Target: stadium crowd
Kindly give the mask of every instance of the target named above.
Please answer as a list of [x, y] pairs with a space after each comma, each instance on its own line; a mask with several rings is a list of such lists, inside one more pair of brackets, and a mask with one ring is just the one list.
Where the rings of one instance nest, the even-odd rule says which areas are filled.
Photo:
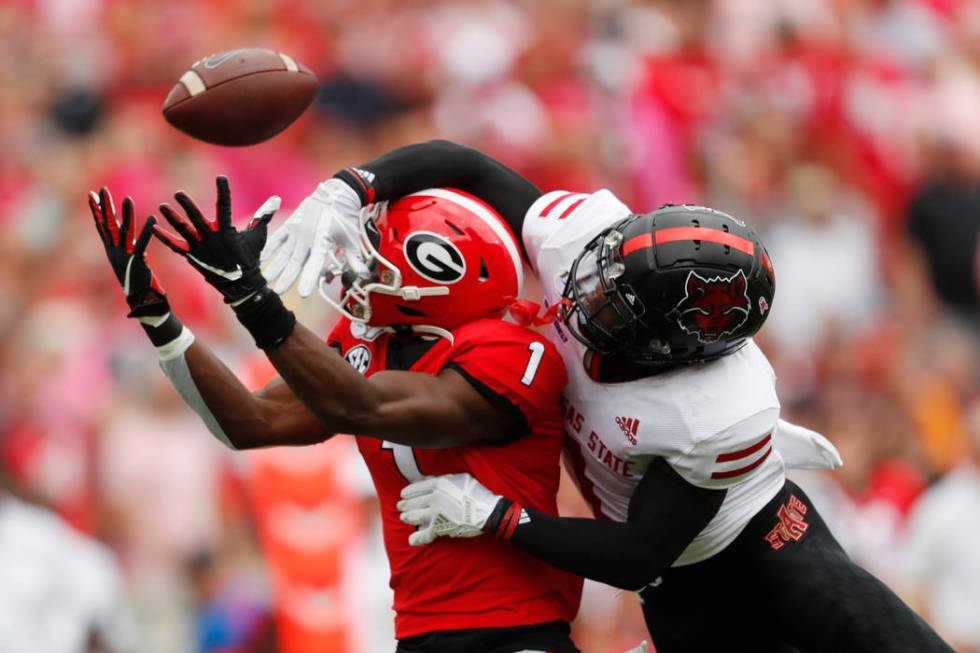
[[[391, 651], [385, 568], [370, 491], [348, 442], [338, 439], [318, 447], [338, 498], [327, 510], [262, 517], [261, 465], [279, 465], [289, 452], [231, 453], [211, 438], [170, 389], [139, 329], [131, 322], [88, 217], [84, 194], [103, 185], [134, 197], [138, 214], [146, 215], [178, 189], [209, 198], [215, 174], [228, 174], [239, 216], [275, 193], [291, 209], [332, 172], [405, 143], [440, 137], [480, 147], [547, 189], [611, 189], [638, 212], [669, 203], [700, 202], [738, 215], [761, 229], [777, 270], [778, 290], [771, 317], [759, 340], [776, 368], [785, 415], [830, 437], [846, 460], [840, 471], [798, 476], [850, 553], [899, 592], [960, 651], [980, 651], [980, 4], [974, 0], [457, 0], [248, 0], [8, 0], [0, 4], [0, 464], [0, 604], [45, 624], [72, 617], [90, 621], [110, 650], [232, 652], [313, 650], [282, 626], [291, 601], [308, 631], [325, 621], [348, 630], [319, 651]], [[164, 123], [158, 110], [169, 88], [192, 61], [215, 51], [254, 45], [285, 51], [314, 70], [323, 84], [312, 109], [297, 124], [268, 143], [240, 150], [193, 142]], [[244, 330], [194, 273], [155, 243], [150, 256], [177, 312], [239, 372], [257, 381], [268, 373]], [[343, 561], [334, 592], [290, 597], [267, 564], [270, 535], [263, 519], [299, 538], [329, 538], [343, 521]], [[621, 652], [644, 637], [635, 597], [590, 585], [576, 627], [576, 640], [586, 653]], [[38, 584], [84, 585], [69, 609], [45, 611]], [[326, 331], [333, 318], [323, 302], [288, 297], [303, 321]], [[77, 549], [91, 560], [89, 575], [42, 580]], [[10, 650], [72, 650], [29, 646], [38, 629], [18, 629], [0, 617], [0, 640], [24, 642]], [[1, 535], [33, 525], [50, 545], [44, 561], [30, 561], [35, 544]], [[572, 488], [564, 489], [565, 512], [585, 510]]]

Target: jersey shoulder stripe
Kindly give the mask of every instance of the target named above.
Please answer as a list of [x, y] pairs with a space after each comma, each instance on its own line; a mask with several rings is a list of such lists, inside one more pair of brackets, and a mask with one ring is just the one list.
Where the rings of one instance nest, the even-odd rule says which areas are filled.
[[[607, 189], [602, 189], [592, 194], [578, 193], [562, 190], [549, 192], [538, 198], [527, 211], [522, 230], [522, 238], [530, 263], [539, 274], [546, 265], [543, 256], [560, 265], [565, 265], [576, 256], [586, 242], [604, 229], [628, 216], [631, 211]], [[546, 255], [545, 250], [552, 252]]]
[[[565, 191], [555, 191], [542, 197], [548, 202], [540, 210], [536, 216], [539, 219], [564, 219], [579, 205], [587, 199], [590, 195], [579, 193], [573, 193]], [[531, 210], [534, 211], [535, 207], [533, 204]]]

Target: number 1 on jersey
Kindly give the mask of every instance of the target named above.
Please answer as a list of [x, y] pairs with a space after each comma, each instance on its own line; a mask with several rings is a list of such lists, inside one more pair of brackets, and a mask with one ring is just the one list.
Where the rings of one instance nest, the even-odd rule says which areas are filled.
[[396, 467], [403, 477], [410, 482], [423, 480], [425, 477], [419, 468], [412, 447], [387, 441], [383, 441], [380, 448], [384, 449], [391, 450], [393, 455], [393, 459]]
[[545, 350], [544, 344], [538, 340], [529, 344], [528, 347], [531, 353], [525, 370], [520, 382], [526, 386], [530, 386], [536, 375]]

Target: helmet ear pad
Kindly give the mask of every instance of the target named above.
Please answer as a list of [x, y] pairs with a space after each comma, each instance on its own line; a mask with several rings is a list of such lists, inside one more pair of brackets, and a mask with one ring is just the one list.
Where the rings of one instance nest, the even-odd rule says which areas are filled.
[[736, 350], [762, 327], [771, 307], [776, 285], [772, 265], [761, 241], [752, 229], [736, 218], [706, 207], [669, 205], [648, 214], [634, 215], [611, 228], [620, 235], [615, 238], [603, 237], [598, 255], [599, 268], [618, 272], [605, 293], [622, 298], [633, 314], [618, 330], [623, 336], [614, 349], [590, 336], [597, 326], [580, 330], [590, 347], [603, 353], [619, 353], [637, 362], [655, 364], [710, 360]]
[[[373, 326], [424, 325], [452, 330], [477, 319], [502, 317], [507, 307], [519, 295], [523, 276], [518, 242], [501, 217], [488, 205], [468, 194], [454, 189], [442, 188], [418, 192], [390, 203], [373, 221], [377, 281], [358, 289], [346, 288], [339, 304], [353, 313], [353, 318]], [[363, 301], [358, 305], [353, 299], [358, 291]]]

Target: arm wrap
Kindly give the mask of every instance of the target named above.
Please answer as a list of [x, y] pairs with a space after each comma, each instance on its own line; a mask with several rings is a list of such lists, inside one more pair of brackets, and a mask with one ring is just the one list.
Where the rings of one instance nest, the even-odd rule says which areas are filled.
[[161, 347], [157, 347], [161, 368], [177, 392], [188, 406], [198, 414], [208, 429], [217, 439], [230, 448], [235, 448], [202, 398], [194, 382], [186, 361], [185, 352], [194, 342], [194, 334], [184, 326], [179, 336], [174, 340]]
[[433, 140], [397, 148], [361, 165], [340, 170], [334, 177], [343, 181], [356, 192], [363, 205], [378, 201], [391, 200], [428, 188], [451, 187], [470, 193], [490, 205], [503, 217], [520, 241], [525, 213], [542, 193], [537, 187], [518, 173], [478, 150], [444, 140]]

